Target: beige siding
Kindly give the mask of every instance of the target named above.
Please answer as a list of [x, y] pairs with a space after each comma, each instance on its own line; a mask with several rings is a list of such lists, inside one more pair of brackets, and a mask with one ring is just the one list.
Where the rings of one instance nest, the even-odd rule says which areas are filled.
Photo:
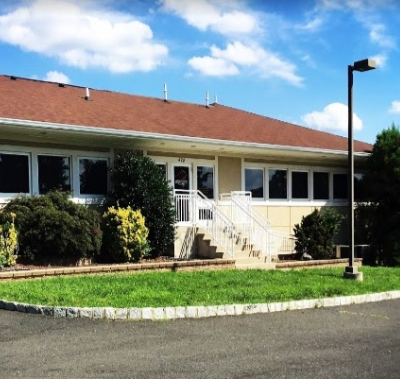
[[228, 193], [232, 191], [241, 191], [241, 158], [222, 157], [218, 157], [219, 193]]
[[[293, 234], [294, 225], [300, 223], [302, 217], [312, 213], [315, 208], [319, 209], [322, 207], [308, 206], [287, 206], [262, 205], [254, 207], [258, 212], [266, 217], [271, 223], [274, 230], [281, 232]], [[346, 239], [346, 232], [345, 223], [343, 223], [342, 227], [337, 236], [337, 239], [341, 241]], [[336, 210], [344, 214], [346, 210], [346, 207], [335, 207]]]

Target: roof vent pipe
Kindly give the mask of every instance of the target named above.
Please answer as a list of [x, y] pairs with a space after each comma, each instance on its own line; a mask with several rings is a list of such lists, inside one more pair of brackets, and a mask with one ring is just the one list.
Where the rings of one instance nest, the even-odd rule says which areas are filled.
[[209, 105], [209, 91], [207, 91], [206, 94], [206, 106], [208, 109]]
[[86, 88], [85, 100], [90, 100], [90, 97], [89, 88]]
[[214, 95], [214, 105], [217, 105], [218, 103], [217, 95]]
[[167, 88], [167, 84], [165, 82], [164, 85], [164, 101], [167, 102], [168, 98]]

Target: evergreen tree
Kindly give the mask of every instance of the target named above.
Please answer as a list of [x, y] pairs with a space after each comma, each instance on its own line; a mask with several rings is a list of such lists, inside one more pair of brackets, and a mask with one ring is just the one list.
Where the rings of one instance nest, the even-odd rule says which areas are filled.
[[172, 189], [159, 167], [148, 156], [143, 156], [133, 151], [128, 151], [118, 155], [114, 165], [113, 174], [114, 188], [110, 194], [109, 206], [113, 206], [126, 207], [130, 206], [133, 210], [140, 210], [145, 219], [145, 224], [149, 230], [148, 240], [151, 254], [153, 257], [161, 255], [166, 255], [172, 247], [175, 236], [175, 212], [173, 204], [173, 198]]

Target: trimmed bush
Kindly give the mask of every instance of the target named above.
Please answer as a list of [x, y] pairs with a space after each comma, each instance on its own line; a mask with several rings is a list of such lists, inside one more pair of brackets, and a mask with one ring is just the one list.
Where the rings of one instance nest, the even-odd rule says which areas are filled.
[[115, 161], [113, 171], [114, 189], [110, 194], [109, 206], [130, 207], [135, 210], [140, 210], [146, 220], [146, 224], [149, 230], [148, 240], [150, 249], [150, 253], [153, 257], [161, 255], [167, 255], [173, 245], [175, 234], [175, 211], [173, 203], [173, 198], [172, 189], [159, 167], [149, 157], [138, 154], [133, 151], [129, 151], [118, 155]]
[[148, 230], [145, 224], [145, 220], [140, 211], [133, 211], [130, 207], [124, 208], [118, 208], [110, 207], [107, 212], [103, 214], [103, 231], [102, 260], [110, 260], [114, 262], [138, 262], [148, 250], [148, 245], [147, 240], [148, 234]]
[[295, 244], [295, 248], [297, 255], [300, 258], [305, 253], [311, 255], [313, 259], [330, 259], [333, 255], [333, 251], [334, 243], [333, 239], [339, 228], [343, 218], [338, 212], [331, 208], [327, 208], [322, 211], [314, 210], [311, 214], [302, 217], [301, 223], [294, 226], [294, 234], [296, 238]]
[[17, 233], [14, 222], [15, 214], [4, 214], [3, 217], [5, 221], [0, 222], [0, 268], [4, 267], [13, 266], [16, 264], [16, 257], [17, 259], [16, 251], [18, 243], [18, 238]]
[[88, 209], [85, 205], [75, 204], [70, 200], [65, 192], [54, 191], [42, 196], [20, 197], [12, 200], [5, 206], [5, 211], [16, 214], [15, 224], [19, 233], [19, 251], [22, 256], [38, 263], [75, 263], [82, 258], [91, 258], [99, 253], [101, 245], [100, 215], [96, 211]]

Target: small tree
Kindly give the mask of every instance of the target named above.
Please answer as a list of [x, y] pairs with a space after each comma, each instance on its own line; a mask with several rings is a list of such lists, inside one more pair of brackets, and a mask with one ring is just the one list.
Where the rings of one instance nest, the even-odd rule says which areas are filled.
[[174, 242], [175, 234], [175, 212], [173, 204], [172, 188], [159, 168], [149, 157], [138, 154], [132, 151], [129, 151], [118, 155], [114, 165], [113, 173], [114, 187], [110, 194], [109, 206], [130, 207], [135, 210], [140, 210], [146, 221], [149, 231], [148, 239], [151, 256], [166, 255]]
[[365, 176], [365, 183], [368, 190], [368, 203], [360, 211], [366, 218], [365, 222], [368, 226], [368, 241], [371, 245], [372, 255], [376, 257], [379, 264], [392, 265], [400, 265], [400, 162], [400, 131], [394, 124], [389, 128], [384, 130], [378, 135], [371, 154], [367, 160], [367, 172]]
[[301, 223], [294, 226], [294, 234], [296, 238], [295, 245], [295, 250], [299, 258], [305, 253], [309, 254], [315, 259], [327, 259], [332, 257], [334, 244], [333, 239], [339, 228], [343, 218], [338, 212], [331, 208], [329, 208], [319, 212], [316, 208], [311, 214], [302, 217]]

